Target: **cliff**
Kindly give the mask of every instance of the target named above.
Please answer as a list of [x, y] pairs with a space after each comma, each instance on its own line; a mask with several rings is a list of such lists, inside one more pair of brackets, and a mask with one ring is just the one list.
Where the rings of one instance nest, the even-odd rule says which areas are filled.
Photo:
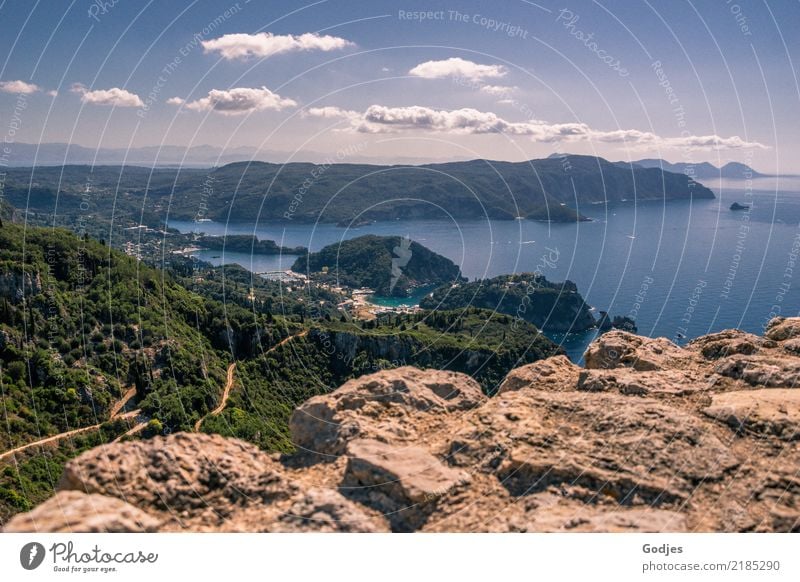
[[795, 387], [800, 374], [800, 318], [771, 320], [764, 337], [731, 330], [699, 338], [682, 348], [663, 338], [649, 339], [618, 330], [603, 335], [587, 349], [585, 370], [558, 355], [511, 371], [494, 398], [486, 398], [475, 381], [460, 373], [402, 368], [353, 379], [331, 393], [313, 397], [295, 410], [290, 423], [292, 439], [300, 452], [290, 456], [269, 455], [244, 442], [217, 436], [182, 433], [146, 440], [107, 445], [88, 451], [67, 464], [56, 496], [28, 513], [14, 517], [5, 527], [6, 532], [57, 531], [659, 531], [781, 532], [800, 531], [800, 391]]

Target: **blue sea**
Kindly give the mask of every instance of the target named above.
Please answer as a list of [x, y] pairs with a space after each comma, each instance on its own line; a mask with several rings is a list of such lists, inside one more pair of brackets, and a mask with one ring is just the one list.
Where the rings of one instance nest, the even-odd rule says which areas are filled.
[[[539, 270], [551, 281], [572, 280], [593, 308], [635, 318], [640, 334], [667, 337], [679, 344], [704, 334], [734, 327], [759, 334], [774, 315], [797, 316], [800, 310], [800, 177], [782, 177], [740, 181], [717, 181], [714, 200], [623, 203], [582, 207], [581, 212], [593, 219], [587, 223], [555, 224], [527, 221], [472, 220], [459, 222], [427, 220], [381, 222], [349, 229], [329, 224], [230, 224], [171, 221], [169, 225], [185, 232], [200, 230], [212, 235], [252, 234], [290, 246], [302, 245], [314, 250], [342, 240], [368, 234], [407, 236], [456, 262], [468, 279]], [[197, 256], [214, 264], [237, 263], [255, 272], [287, 269], [295, 257], [251, 256], [247, 254], [202, 250]], [[595, 332], [551, 336], [565, 347], [573, 360], [578, 361]], [[731, 211], [728, 207], [735, 201], [752, 206], [748, 211]]]

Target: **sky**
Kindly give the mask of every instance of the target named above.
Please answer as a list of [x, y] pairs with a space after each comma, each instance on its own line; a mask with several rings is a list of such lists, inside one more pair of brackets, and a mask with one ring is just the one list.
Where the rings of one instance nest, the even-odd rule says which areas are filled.
[[517, 161], [563, 152], [598, 155], [614, 161], [656, 157], [675, 162], [744, 162], [766, 173], [800, 173], [800, 87], [795, 67], [800, 61], [800, 3], [793, 1], [678, 0], [534, 2], [525, 0], [487, 1], [320, 1], [311, 3], [278, 1], [10, 0], [0, 1], [0, 132], [5, 142], [64, 142], [88, 147], [121, 148], [171, 145], [257, 148], [275, 161], [305, 160], [314, 152], [343, 163], [354, 156], [379, 160], [484, 158]]

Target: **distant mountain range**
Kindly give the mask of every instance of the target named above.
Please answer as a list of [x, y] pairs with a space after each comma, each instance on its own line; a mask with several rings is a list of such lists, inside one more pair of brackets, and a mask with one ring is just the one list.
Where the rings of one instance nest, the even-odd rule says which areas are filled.
[[685, 174], [698, 180], [707, 179], [705, 180], [722, 178], [731, 179], [747, 179], [767, 176], [758, 172], [747, 165], [736, 162], [731, 162], [719, 167], [707, 162], [701, 162], [692, 164], [683, 162], [671, 163], [664, 160], [651, 158], [630, 162], [617, 162], [622, 167], [628, 167], [632, 165], [644, 168], [658, 168], [670, 172]]
[[[291, 160], [318, 163], [329, 163], [335, 155], [306, 150], [299, 152], [276, 151], [245, 146], [228, 148], [206, 145], [188, 147], [171, 145], [124, 148], [90, 148], [74, 144], [54, 143], [31, 144], [18, 142], [5, 145], [11, 150], [7, 162], [7, 166], [18, 167], [77, 165], [134, 165], [151, 167], [155, 166], [216, 167], [235, 162], [259, 161], [280, 163]], [[389, 160], [381, 157], [363, 156], [356, 153], [347, 156], [352, 163], [399, 163], [416, 164], [430, 162], [430, 158], [408, 156]]]
[[[484, 160], [420, 165], [379, 165], [240, 162], [206, 170], [187, 168], [96, 167], [76, 166], [7, 169], [6, 199], [14, 206], [35, 212], [64, 214], [80, 208], [102, 216], [124, 212], [152, 223], [166, 218], [191, 220], [200, 216], [205, 219], [245, 222], [261, 221], [326, 222], [351, 226], [374, 220], [417, 219], [526, 219], [559, 222], [583, 221], [594, 205], [615, 202], [701, 198], [714, 198], [712, 191], [683, 174], [636, 166], [621, 166], [598, 157], [573, 155], [515, 163]], [[91, 195], [86, 196], [86, 185], [90, 183]]]

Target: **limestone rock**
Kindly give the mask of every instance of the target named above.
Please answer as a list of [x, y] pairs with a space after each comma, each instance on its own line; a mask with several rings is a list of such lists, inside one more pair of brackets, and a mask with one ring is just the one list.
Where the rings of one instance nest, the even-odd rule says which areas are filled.
[[581, 391], [594, 392], [614, 391], [626, 395], [631, 395], [657, 397], [666, 396], [683, 396], [703, 391], [709, 388], [708, 382], [691, 371], [667, 370], [651, 372], [639, 372], [626, 368], [618, 368], [609, 370], [585, 370], [580, 373], [577, 389]]
[[574, 390], [580, 373], [581, 369], [570, 361], [566, 356], [555, 356], [513, 370], [509, 373], [499, 387], [498, 394], [519, 390], [525, 388], [559, 391], [566, 390]]
[[590, 345], [584, 355], [586, 369], [608, 369], [622, 367], [629, 367], [639, 371], [648, 371], [670, 369], [681, 369], [694, 364], [697, 358], [692, 352], [681, 348], [665, 338], [650, 339], [619, 330], [615, 330], [602, 335]]
[[779, 387], [791, 388], [797, 387], [800, 380], [800, 361], [798, 357], [781, 354], [773, 354], [746, 356], [732, 356], [719, 360], [715, 368], [715, 372], [723, 376], [743, 381], [752, 386]]
[[711, 405], [703, 410], [706, 415], [726, 423], [736, 430], [745, 431], [775, 436], [784, 440], [793, 440], [800, 439], [800, 390], [784, 389], [762, 389], [726, 393], [715, 395], [712, 400]]
[[369, 376], [349, 381], [331, 394], [314, 397], [302, 405], [291, 415], [290, 427], [293, 443], [304, 451], [330, 457], [344, 454], [348, 441], [358, 438], [370, 438], [387, 442], [407, 442], [415, 440], [419, 434], [418, 428], [427, 421], [437, 423], [450, 413], [464, 412], [476, 407], [487, 400], [476, 381], [460, 373], [403, 367], [393, 370], [385, 370]]
[[60, 489], [97, 493], [118, 498], [139, 507], [151, 508], [187, 519], [197, 519], [221, 522], [239, 506], [288, 498], [296, 489], [269, 457], [254, 446], [234, 439], [227, 439], [217, 435], [179, 433], [168, 437], [157, 437], [148, 441], [135, 441], [97, 447], [67, 463], [59, 485]]
[[41, 532], [64, 533], [115, 533], [156, 532], [159, 526], [160, 520], [121, 500], [97, 494], [88, 495], [77, 491], [61, 491], [28, 513], [14, 516], [4, 528], [6, 533]]
[[736, 354], [749, 355], [755, 354], [763, 344], [763, 340], [757, 336], [736, 329], [732, 329], [713, 334], [710, 334], [694, 340], [688, 343], [687, 349], [699, 351], [705, 358], [712, 360]]
[[778, 317], [772, 319], [767, 325], [765, 337], [771, 340], [782, 341], [800, 337], [800, 318], [786, 318]]
[[691, 495], [698, 480], [717, 481], [740, 463], [728, 448], [712, 434], [706, 421], [651, 399], [634, 399], [608, 393], [548, 392], [520, 391], [492, 399], [452, 441], [448, 450], [456, 466], [478, 466], [497, 475], [506, 489], [514, 496], [527, 495], [556, 486], [566, 495], [581, 498], [590, 503], [607, 500], [623, 505], [658, 505], [679, 503]]

